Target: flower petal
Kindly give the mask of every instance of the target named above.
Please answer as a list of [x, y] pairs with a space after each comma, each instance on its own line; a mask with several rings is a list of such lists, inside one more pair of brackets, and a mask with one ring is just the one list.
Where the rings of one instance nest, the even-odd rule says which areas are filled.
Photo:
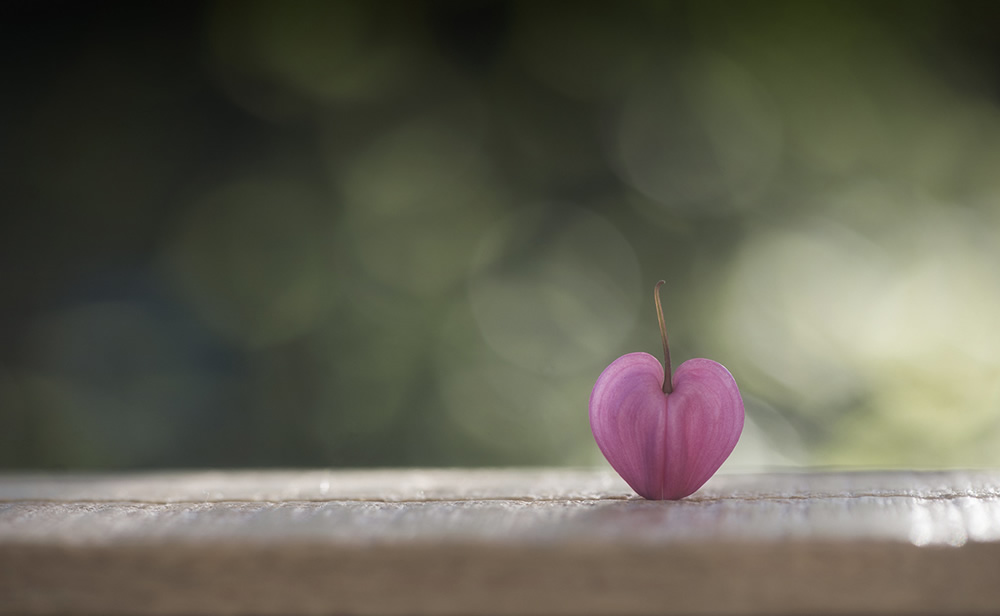
[[663, 368], [656, 358], [646, 353], [631, 353], [618, 358], [601, 373], [593, 389], [589, 406], [591, 427], [597, 444], [611, 465], [638, 494], [648, 499], [663, 499], [665, 463], [665, 434], [667, 414], [667, 396], [662, 392]]
[[663, 498], [678, 499], [696, 492], [719, 468], [735, 448], [743, 428], [745, 415], [743, 402], [734, 378], [724, 366], [711, 360], [698, 358], [687, 361], [678, 368], [673, 378], [674, 391], [666, 398], [665, 455], [665, 468], [662, 492]]

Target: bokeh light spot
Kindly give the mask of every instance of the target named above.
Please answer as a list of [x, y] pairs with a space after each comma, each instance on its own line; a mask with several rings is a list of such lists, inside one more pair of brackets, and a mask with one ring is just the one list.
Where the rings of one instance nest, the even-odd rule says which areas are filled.
[[498, 216], [504, 203], [501, 190], [494, 180], [490, 165], [473, 134], [435, 119], [424, 118], [407, 123], [376, 140], [336, 175], [345, 199], [346, 223], [357, 258], [367, 273], [384, 284], [421, 296], [434, 295], [455, 287], [470, 273], [469, 263], [478, 239]]
[[215, 330], [251, 347], [278, 343], [307, 332], [329, 311], [339, 295], [336, 271], [337, 238], [329, 211], [319, 193], [297, 182], [249, 180], [225, 185], [195, 202], [169, 242], [163, 260], [166, 272], [189, 301]]
[[724, 55], [714, 52], [702, 52], [689, 56], [675, 68], [676, 74], [634, 90], [625, 105], [618, 128], [617, 164], [623, 179], [648, 197], [666, 206], [690, 213], [726, 211], [755, 202], [769, 185], [778, 168], [783, 145], [781, 117], [767, 90], [752, 74]]
[[[637, 317], [639, 297], [639, 269], [636, 255], [626, 238], [605, 219], [587, 211], [566, 208], [561, 211], [558, 219], [545, 219], [532, 210], [516, 214], [499, 223], [484, 239], [476, 261], [489, 269], [469, 283], [469, 300], [484, 339], [502, 357], [520, 367], [541, 374], [567, 374], [600, 363], [610, 355], [631, 331]], [[532, 250], [525, 251], [527, 241], [533, 242]]]
[[420, 47], [408, 44], [414, 29], [399, 27], [406, 18], [396, 13], [409, 11], [407, 2], [394, 4], [387, 12], [395, 14], [392, 19], [382, 18], [383, 13], [366, 9], [363, 2], [352, 1], [334, 2], [309, 1], [282, 3], [251, 0], [238, 2], [220, 2], [215, 6], [208, 30], [209, 41], [217, 63], [231, 79], [249, 76], [268, 81], [321, 103], [350, 102], [384, 95], [401, 86], [412, 73], [407, 71], [420, 54]]

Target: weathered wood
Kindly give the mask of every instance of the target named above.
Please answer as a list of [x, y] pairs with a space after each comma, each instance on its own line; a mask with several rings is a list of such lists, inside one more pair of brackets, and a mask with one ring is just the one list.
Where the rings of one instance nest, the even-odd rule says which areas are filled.
[[1000, 613], [1000, 472], [801, 473], [717, 476], [699, 493], [681, 502], [643, 502], [610, 472], [568, 471], [437, 471], [277, 472], [222, 472], [86, 475], [0, 475], [0, 613], [300, 613], [405, 614], [876, 613]]

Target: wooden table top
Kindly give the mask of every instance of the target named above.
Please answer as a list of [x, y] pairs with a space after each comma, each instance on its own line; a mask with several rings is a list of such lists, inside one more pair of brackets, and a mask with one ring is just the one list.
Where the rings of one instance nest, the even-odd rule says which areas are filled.
[[717, 476], [695, 495], [676, 503], [640, 500], [617, 476], [607, 471], [540, 469], [535, 470], [219, 471], [106, 474], [0, 474], [0, 613], [180, 613], [529, 614], [1000, 613], [1000, 471], [904, 472], [797, 472]]

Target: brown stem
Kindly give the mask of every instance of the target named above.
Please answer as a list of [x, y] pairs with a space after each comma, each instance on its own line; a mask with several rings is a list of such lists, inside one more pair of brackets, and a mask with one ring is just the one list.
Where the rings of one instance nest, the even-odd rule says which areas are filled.
[[664, 356], [664, 369], [663, 392], [668, 395], [673, 392], [672, 383], [671, 364], [668, 341], [659, 292], [660, 287], [665, 284], [665, 280], [661, 280], [654, 286], [654, 297], [662, 343]]

